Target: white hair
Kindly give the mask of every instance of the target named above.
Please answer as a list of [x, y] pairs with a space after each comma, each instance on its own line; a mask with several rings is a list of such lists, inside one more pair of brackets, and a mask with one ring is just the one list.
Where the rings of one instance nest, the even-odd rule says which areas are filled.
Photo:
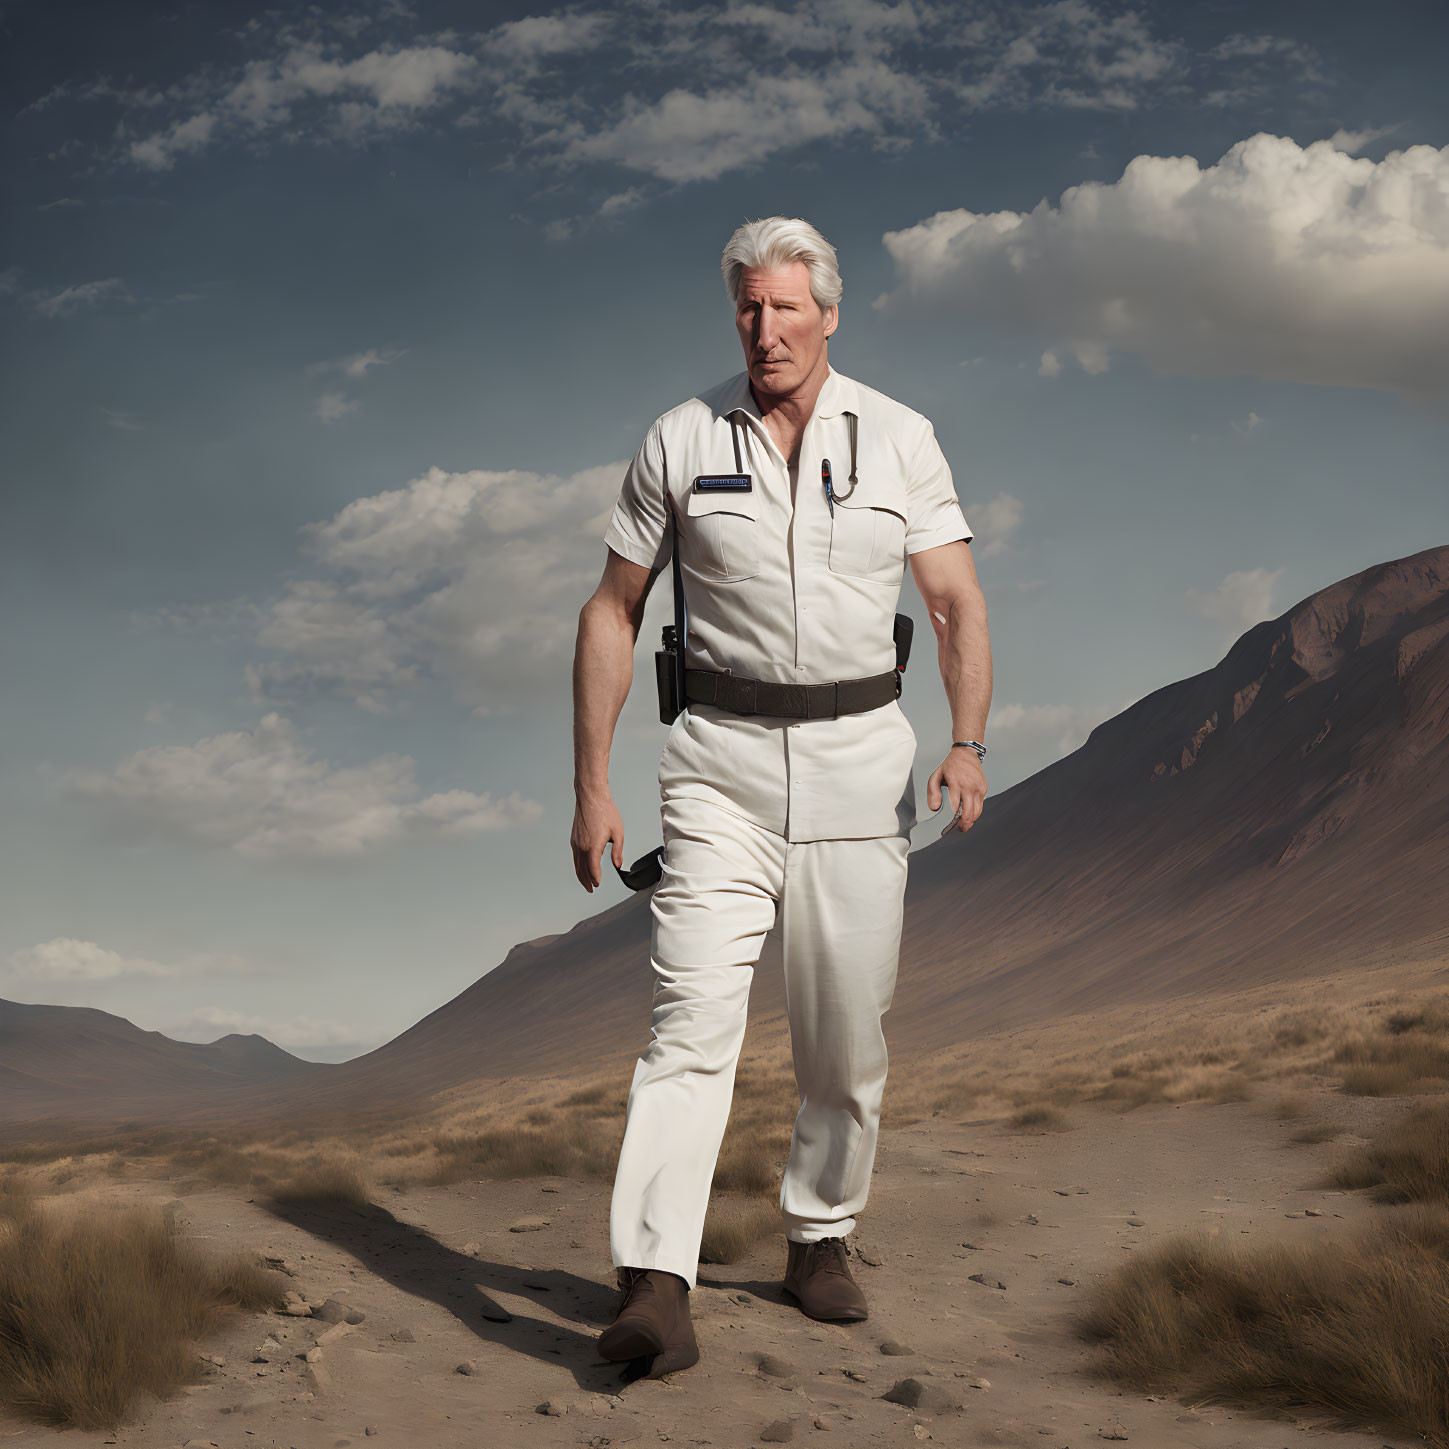
[[777, 215], [744, 223], [733, 233], [723, 251], [721, 265], [726, 290], [732, 302], [738, 305], [741, 272], [746, 267], [776, 269], [798, 260], [808, 268], [810, 293], [821, 311], [839, 302], [843, 290], [834, 248], [815, 227], [802, 219]]

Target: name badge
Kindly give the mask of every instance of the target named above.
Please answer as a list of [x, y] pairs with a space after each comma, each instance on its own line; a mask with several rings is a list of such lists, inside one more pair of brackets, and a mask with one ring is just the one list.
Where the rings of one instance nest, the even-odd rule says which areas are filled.
[[728, 474], [724, 475], [702, 475], [695, 478], [693, 484], [694, 491], [752, 491], [752, 477], [748, 474]]

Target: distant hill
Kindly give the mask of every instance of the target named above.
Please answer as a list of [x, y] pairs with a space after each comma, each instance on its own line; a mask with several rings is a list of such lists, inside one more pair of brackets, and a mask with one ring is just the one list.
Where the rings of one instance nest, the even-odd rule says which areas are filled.
[[95, 1008], [21, 1003], [0, 999], [0, 1120], [54, 1111], [109, 1115], [112, 1104], [124, 1115], [135, 1102], [183, 1100], [191, 1094], [239, 1090], [284, 1081], [316, 1069], [316, 1065], [296, 1058], [259, 1035], [230, 1034], [208, 1044], [179, 1042], [159, 1032], [140, 1029], [124, 1018]]
[[[1216, 667], [1158, 689], [1096, 728], [1082, 747], [988, 801], [974, 829], [912, 852], [899, 983], [886, 1028], [894, 1059], [962, 1041], [976, 1033], [1110, 1004], [1310, 976], [1406, 951], [1449, 953], [1449, 545], [1378, 565], [1324, 589], [1245, 633]], [[647, 891], [555, 935], [515, 947], [500, 966], [387, 1044], [346, 1064], [309, 1067], [305, 1077], [241, 1082], [206, 1095], [172, 1094], [163, 1071], [121, 1095], [114, 1066], [100, 1067], [95, 1050], [73, 1051], [45, 1077], [56, 1093], [30, 1107], [62, 1114], [84, 1096], [89, 1117], [138, 1113], [141, 1096], [177, 1117], [363, 1114], [402, 1110], [409, 1102], [480, 1077], [573, 1072], [627, 1060], [648, 1046], [652, 984]], [[754, 978], [752, 1031], [783, 1016], [783, 993], [773, 935]], [[39, 1059], [16, 1056], [37, 1017], [0, 1028], [0, 1073]]]

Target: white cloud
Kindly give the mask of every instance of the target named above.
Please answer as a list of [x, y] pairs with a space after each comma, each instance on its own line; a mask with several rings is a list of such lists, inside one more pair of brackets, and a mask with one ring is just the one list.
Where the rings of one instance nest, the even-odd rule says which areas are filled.
[[228, 1034], [259, 1035], [284, 1048], [355, 1044], [359, 1039], [359, 1029], [352, 1024], [332, 1019], [304, 1017], [279, 1018], [262, 1016], [217, 1006], [199, 1006], [190, 1011], [185, 1018], [166, 1028], [165, 1034], [175, 1040], [211, 1043]]
[[360, 400], [348, 398], [340, 392], [328, 391], [319, 397], [315, 406], [315, 413], [324, 423], [332, 423], [349, 413], [357, 411], [361, 408]]
[[1024, 506], [1022, 500], [1004, 491], [1000, 491], [990, 499], [980, 504], [974, 503], [964, 510], [974, 536], [972, 545], [973, 551], [984, 556], [992, 556], [1005, 552], [1022, 521]]
[[69, 286], [51, 295], [31, 293], [31, 299], [36, 311], [47, 317], [55, 318], [68, 316], [81, 309], [92, 309], [111, 301], [133, 302], [135, 298], [123, 280], [117, 277]]
[[[102, 80], [61, 85], [26, 109], [39, 113], [75, 96], [125, 106], [114, 155], [124, 164], [161, 172], [224, 145], [357, 144], [398, 129], [431, 125], [475, 132], [503, 166], [619, 166], [667, 186], [714, 178], [813, 143], [861, 140], [893, 152], [958, 132], [976, 112], [1048, 109], [1126, 113], [1207, 93], [1216, 98], [1293, 95], [1293, 84], [1316, 75], [1311, 49], [1274, 36], [1238, 37], [1236, 45], [1204, 47], [1164, 31], [1164, 19], [1079, 0], [986, 7], [955, 0], [800, 0], [778, 5], [719, 0], [673, 8], [650, 0], [620, 0], [509, 20], [484, 32], [452, 29], [422, 36], [402, 6], [369, 15], [329, 15], [314, 8], [295, 19], [258, 18], [246, 27], [253, 58], [233, 67], [206, 65], [159, 88], [130, 89]], [[624, 193], [604, 177], [581, 215], [548, 223], [559, 240], [610, 214], [599, 202]]]
[[1274, 617], [1272, 598], [1273, 587], [1284, 570], [1282, 566], [1273, 570], [1259, 568], [1229, 572], [1214, 589], [1207, 591], [1188, 589], [1184, 595], [1189, 608], [1202, 618], [1219, 623], [1234, 638], [1262, 620]]
[[[479, 82], [480, 70], [477, 58], [439, 44], [377, 48], [347, 59], [327, 53], [330, 48], [313, 39], [289, 42], [275, 58], [252, 60], [211, 95], [203, 108], [181, 115], [160, 129], [129, 140], [126, 153], [135, 165], [154, 171], [171, 169], [179, 157], [202, 151], [223, 136], [248, 139], [289, 127], [303, 108], [316, 108], [319, 131], [335, 139], [357, 142], [413, 124], [417, 117]], [[176, 103], [182, 103], [211, 84], [202, 78], [176, 88]]]
[[1105, 369], [1110, 348], [1139, 354], [1165, 370], [1196, 375], [1249, 375], [1392, 391], [1415, 403], [1443, 406], [1449, 399], [1449, 150], [1418, 145], [1376, 161], [1349, 156], [1325, 140], [1301, 148], [1290, 138], [1261, 133], [1234, 145], [1217, 163], [1201, 169], [1193, 157], [1138, 156], [1117, 182], [1071, 186], [1054, 208], [1044, 200], [1029, 213], [945, 211], [883, 237], [900, 274], [901, 288], [876, 300], [879, 308], [901, 308], [908, 299], [988, 325], [1013, 327], [1042, 338], [1050, 348], [1043, 372], [1068, 353], [1088, 372]]
[[224, 848], [252, 861], [346, 859], [406, 842], [465, 839], [482, 832], [531, 824], [541, 817], [542, 806], [515, 793], [498, 798], [457, 789], [421, 796], [412, 758], [388, 753], [358, 767], [343, 767], [312, 757], [289, 720], [274, 712], [263, 717], [254, 729], [217, 734], [190, 745], [157, 746], [137, 751], [112, 772], [73, 769], [62, 774], [61, 787], [69, 797], [111, 810], [125, 830], [182, 844]]
[[317, 563], [315, 576], [295, 580], [267, 608], [256, 640], [285, 657], [250, 668], [249, 684], [259, 698], [295, 690], [340, 694], [375, 712], [386, 709], [388, 693], [430, 676], [445, 679], [478, 711], [536, 706], [567, 670], [575, 638], [578, 610], [596, 584], [607, 558], [602, 534], [627, 466], [623, 460], [565, 477], [514, 470], [450, 473], [435, 467], [403, 488], [357, 499], [329, 520], [304, 528], [306, 547]]
[[709, 180], [811, 142], [877, 134], [902, 121], [915, 122], [929, 110], [928, 92], [920, 80], [877, 61], [863, 59], [833, 68], [828, 75], [813, 75], [801, 70], [755, 76], [698, 92], [676, 87], [652, 103], [625, 95], [618, 118], [606, 127], [577, 124], [558, 154], [564, 162], [608, 161], [673, 182]]
[[10, 976], [46, 983], [111, 980], [121, 978], [188, 977], [249, 970], [248, 964], [243, 958], [222, 953], [202, 953], [170, 965], [139, 957], [128, 957], [93, 942], [66, 937], [58, 937], [11, 953], [6, 963]]
[[1019, 702], [992, 706], [988, 724], [989, 738], [994, 742], [1002, 742], [1015, 751], [1055, 751], [1054, 757], [1071, 752], [1085, 742], [1091, 730], [1107, 716], [1098, 711], [1071, 704], [1024, 705]]
[[173, 968], [142, 958], [126, 958], [116, 951], [104, 948], [93, 942], [60, 937], [12, 953], [6, 963], [12, 976], [47, 981], [97, 981], [125, 976], [140, 977], [161, 977], [173, 975]]
[[1391, 125], [1357, 131], [1351, 131], [1340, 128], [1329, 139], [1329, 144], [1340, 150], [1350, 154], [1359, 152], [1366, 146], [1401, 129], [1404, 123], [1400, 122]]
[[310, 375], [333, 370], [340, 371], [350, 378], [362, 378], [370, 368], [388, 365], [405, 354], [406, 349], [396, 349], [380, 350], [376, 348], [369, 348], [360, 352], [329, 360], [309, 364], [305, 370]]

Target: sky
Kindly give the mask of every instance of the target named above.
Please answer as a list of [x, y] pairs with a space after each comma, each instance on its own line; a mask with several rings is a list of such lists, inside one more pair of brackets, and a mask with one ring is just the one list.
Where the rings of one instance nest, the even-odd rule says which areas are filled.
[[[1091, 728], [1163, 684], [1213, 667], [1242, 631], [1350, 573], [1449, 540], [1449, 13], [1437, 3], [827, 3], [397, 4], [0, 5], [6, 85], [0, 359], [0, 998], [99, 1007], [184, 1041], [256, 1031], [308, 1060], [341, 1061], [390, 1039], [496, 966], [515, 943], [565, 929], [628, 895], [611, 868], [592, 895], [573, 876], [571, 676], [577, 616], [606, 563], [602, 535], [626, 466], [654, 417], [744, 367], [718, 257], [741, 221], [778, 213], [809, 218], [836, 247], [845, 290], [830, 364], [929, 416], [951, 466], [988, 607], [995, 677], [986, 775], [996, 794], [1080, 745]], [[667, 586], [651, 595], [610, 768], [630, 862], [659, 843], [654, 652], [670, 603]], [[925, 781], [950, 744], [950, 719], [923, 607], [908, 574], [900, 598], [920, 638], [901, 702], [918, 735], [916, 849], [937, 839]]]

